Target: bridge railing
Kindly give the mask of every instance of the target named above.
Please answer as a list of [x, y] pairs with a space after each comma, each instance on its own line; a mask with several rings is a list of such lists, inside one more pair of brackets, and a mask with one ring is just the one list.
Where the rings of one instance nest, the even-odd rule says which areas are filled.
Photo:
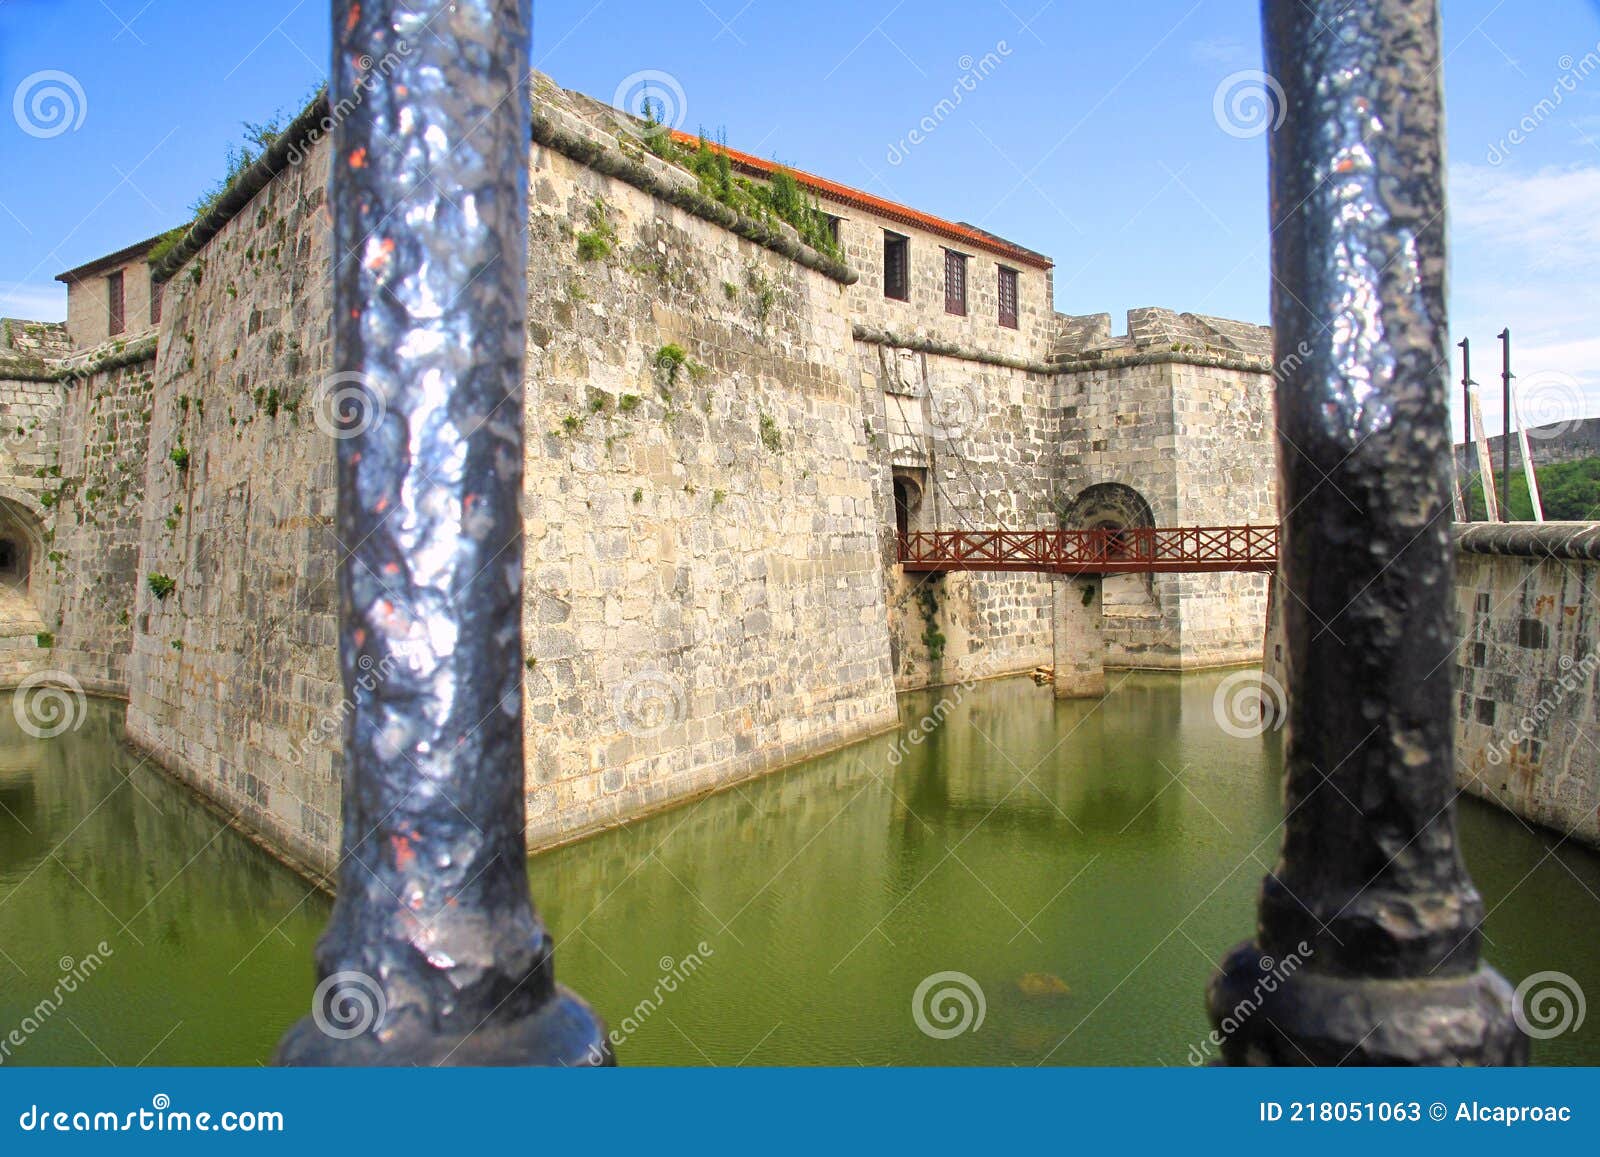
[[1269, 572], [1276, 567], [1278, 551], [1277, 526], [1240, 526], [1011, 531], [987, 530], [912, 532], [898, 536], [898, 559], [909, 572], [930, 572], [964, 570], [1090, 574], [1232, 571], [1237, 572]]

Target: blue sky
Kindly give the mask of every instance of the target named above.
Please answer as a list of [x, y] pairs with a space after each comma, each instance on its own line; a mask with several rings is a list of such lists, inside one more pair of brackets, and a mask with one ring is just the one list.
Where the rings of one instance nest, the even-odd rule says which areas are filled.
[[[534, 64], [564, 85], [609, 100], [643, 71], [668, 74], [651, 88], [689, 128], [726, 133], [729, 143], [1007, 236], [1057, 259], [1056, 307], [1070, 313], [1110, 311], [1120, 327], [1128, 307], [1151, 305], [1267, 321], [1266, 136], [1254, 132], [1248, 99], [1231, 115], [1229, 96], [1259, 81], [1226, 79], [1261, 67], [1258, 6], [1248, 0], [1150, 0], [1120, 4], [1071, 0], [536, 0]], [[12, 116], [0, 116], [0, 315], [61, 318], [66, 300], [54, 274], [185, 220], [189, 203], [218, 176], [243, 123], [298, 104], [326, 75], [328, 6], [321, 0], [0, 0], [0, 95], [13, 99]], [[1452, 321], [1474, 340], [1476, 377], [1491, 383], [1499, 364], [1493, 336], [1507, 325], [1517, 334], [1518, 366], [1539, 419], [1600, 413], [1600, 211], [1600, 18], [1590, 0], [1444, 0], [1452, 201]], [[66, 73], [76, 85], [72, 126], [47, 137], [23, 132], [15, 104], [19, 87], [42, 71]], [[954, 112], [935, 110], [969, 76]], [[935, 127], [914, 145], [908, 135], [926, 116]], [[1485, 390], [1491, 424], [1498, 424], [1498, 390]]]

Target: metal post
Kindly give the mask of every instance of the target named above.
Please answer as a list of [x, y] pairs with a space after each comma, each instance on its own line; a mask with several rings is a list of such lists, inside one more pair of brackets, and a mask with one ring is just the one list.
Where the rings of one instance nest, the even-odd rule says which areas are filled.
[[1508, 327], [1498, 336], [1503, 345], [1503, 368], [1502, 373], [1503, 395], [1503, 435], [1501, 481], [1502, 495], [1500, 505], [1501, 521], [1510, 523], [1510, 484], [1512, 403], [1511, 392], [1511, 333]]
[[343, 847], [335, 912], [317, 948], [319, 983], [311, 1015], [288, 1032], [276, 1058], [287, 1065], [592, 1064], [611, 1060], [603, 1029], [588, 1007], [553, 980], [552, 943], [531, 905], [525, 864], [521, 614], [524, 324], [530, 111], [526, 71], [530, 39], [529, 0], [333, 0], [334, 56], [331, 83], [335, 370], [357, 388], [359, 420], [338, 443], [342, 674], [350, 703], [344, 739]]
[[[1458, 343], [1463, 355], [1461, 386], [1463, 390], [1463, 416], [1464, 436], [1462, 445], [1465, 457], [1464, 461], [1470, 466], [1473, 441], [1472, 426], [1472, 391], [1470, 338], [1464, 338]], [[1470, 490], [1471, 472], [1470, 468], [1460, 471], [1458, 486], [1461, 494], [1464, 511], [1461, 521], [1473, 521], [1473, 511], [1470, 505]]]
[[1449, 514], [1447, 370], [1439, 17], [1435, 0], [1264, 0], [1268, 67], [1286, 94], [1287, 122], [1271, 139], [1272, 202], [1284, 215], [1273, 223], [1273, 321], [1278, 353], [1314, 351], [1277, 392], [1283, 508], [1289, 512], [1282, 551], [1290, 683], [1284, 838], [1279, 865], [1263, 883], [1256, 941], [1233, 950], [1209, 988], [1209, 1007], [1230, 1064], [1505, 1064], [1526, 1060], [1526, 1041], [1513, 1022], [1511, 986], [1479, 960], [1481, 901], [1458, 854], [1453, 807], [1453, 560]]

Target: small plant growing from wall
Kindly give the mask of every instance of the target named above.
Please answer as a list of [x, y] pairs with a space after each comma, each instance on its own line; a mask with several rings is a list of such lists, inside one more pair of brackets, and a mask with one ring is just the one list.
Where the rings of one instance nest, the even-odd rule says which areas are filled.
[[164, 601], [175, 590], [176, 580], [170, 576], [160, 573], [152, 573], [147, 576], [147, 584], [148, 588], [158, 601]]
[[633, 411], [640, 403], [642, 399], [638, 395], [625, 393], [621, 395], [618, 400], [618, 409], [625, 413]]
[[747, 285], [754, 297], [756, 318], [760, 328], [764, 334], [770, 313], [776, 302], [777, 291], [763, 271], [753, 267], [747, 271]]
[[181, 472], [186, 471], [190, 463], [190, 452], [181, 442], [169, 452], [169, 457], [176, 469]]
[[675, 386], [688, 360], [685, 351], [676, 344], [667, 344], [659, 348], [654, 356], [653, 363], [657, 372], [664, 380], [665, 387], [669, 390]]
[[775, 454], [782, 452], [782, 436], [774, 419], [764, 411], [759, 414], [759, 434], [761, 442], [766, 449]]
[[597, 199], [591, 206], [589, 212], [590, 229], [580, 232], [577, 236], [577, 251], [580, 259], [587, 262], [601, 260], [611, 253], [616, 241], [617, 235], [611, 224], [604, 204]]
[[55, 637], [53, 633], [48, 631], [44, 631], [36, 634], [36, 645], [40, 648], [50, 648], [54, 646]]

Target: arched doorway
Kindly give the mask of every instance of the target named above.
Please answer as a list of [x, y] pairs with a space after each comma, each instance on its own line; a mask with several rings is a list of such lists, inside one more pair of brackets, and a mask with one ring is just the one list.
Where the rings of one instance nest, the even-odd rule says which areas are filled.
[[901, 540], [910, 533], [912, 516], [921, 504], [923, 493], [922, 483], [907, 470], [895, 470], [892, 481], [896, 534]]
[[31, 584], [32, 567], [39, 558], [43, 540], [41, 521], [35, 512], [16, 498], [0, 493], [0, 586], [26, 596]]
[[[1121, 533], [1156, 526], [1152, 505], [1135, 489], [1122, 483], [1099, 483], [1083, 489], [1061, 512], [1062, 529], [1094, 529], [1112, 532], [1107, 554], [1132, 554], [1136, 548], [1132, 536]], [[1130, 658], [1143, 649], [1151, 635], [1160, 633], [1161, 608], [1153, 575], [1124, 574], [1107, 576], [1102, 583], [1103, 630], [1114, 656], [1119, 649]]]

